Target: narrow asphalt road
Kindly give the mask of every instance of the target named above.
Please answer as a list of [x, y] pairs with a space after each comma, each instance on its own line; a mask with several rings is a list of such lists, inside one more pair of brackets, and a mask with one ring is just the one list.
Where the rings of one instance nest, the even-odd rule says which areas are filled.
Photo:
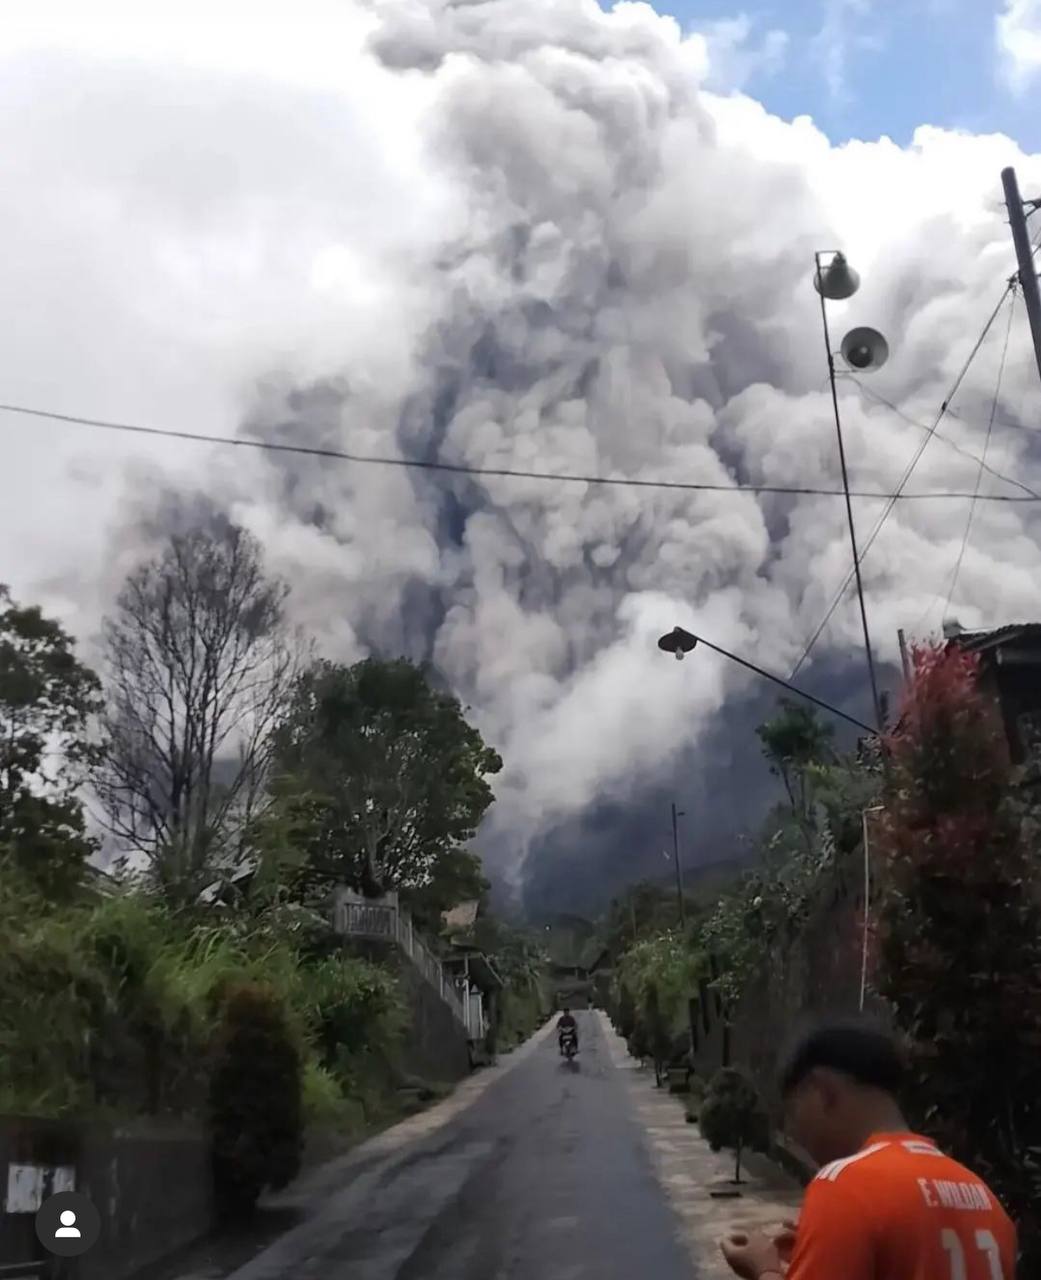
[[611, 1061], [596, 1015], [579, 1013], [581, 1053], [572, 1067], [559, 1058], [554, 1035], [538, 1044], [467, 1108], [430, 1136], [361, 1168], [321, 1211], [234, 1273], [232, 1280], [516, 1280], [697, 1280], [688, 1255], [678, 1238], [675, 1218], [655, 1178], [627, 1091]]

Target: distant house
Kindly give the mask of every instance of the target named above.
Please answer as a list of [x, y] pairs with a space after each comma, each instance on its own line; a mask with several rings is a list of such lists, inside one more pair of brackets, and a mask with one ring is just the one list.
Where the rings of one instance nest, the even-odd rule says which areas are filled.
[[995, 700], [1002, 721], [1011, 759], [1015, 763], [1022, 763], [1033, 748], [1041, 749], [1041, 623], [1015, 624], [989, 631], [968, 632], [954, 622], [944, 624], [944, 634], [948, 645], [980, 656], [981, 687]]
[[480, 905], [479, 900], [473, 900], [458, 905], [443, 913], [443, 922], [444, 930], [450, 937], [467, 931], [473, 928], [478, 916]]
[[499, 997], [504, 984], [492, 961], [472, 940], [472, 932], [480, 911], [480, 902], [475, 900], [459, 904], [442, 915], [446, 945], [441, 961], [447, 975], [451, 975], [467, 1010], [471, 1045], [483, 1044], [488, 1033], [497, 1026]]

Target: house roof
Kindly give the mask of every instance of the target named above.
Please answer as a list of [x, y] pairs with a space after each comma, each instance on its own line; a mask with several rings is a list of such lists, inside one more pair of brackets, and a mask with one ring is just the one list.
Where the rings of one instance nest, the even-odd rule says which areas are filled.
[[1041, 644], [1041, 623], [1020, 623], [1007, 625], [993, 630], [971, 632], [967, 631], [952, 632], [948, 637], [948, 641], [969, 652], [983, 652], [998, 648], [1010, 642], [1022, 640]]
[[476, 922], [480, 904], [479, 899], [459, 904], [444, 913], [442, 917], [444, 925], [448, 930], [463, 930], [471, 928]]
[[476, 985], [484, 991], [495, 990], [503, 987], [504, 983], [490, 959], [482, 951], [454, 941], [451, 950], [441, 961], [451, 970], [456, 968], [456, 964], [466, 961], [465, 966]]

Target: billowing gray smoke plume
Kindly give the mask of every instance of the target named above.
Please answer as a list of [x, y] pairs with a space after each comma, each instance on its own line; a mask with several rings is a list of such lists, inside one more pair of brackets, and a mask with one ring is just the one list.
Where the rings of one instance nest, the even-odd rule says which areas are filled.
[[[72, 158], [70, 184], [90, 186], [103, 228], [102, 195], [138, 212], [114, 271], [139, 272], [159, 299], [104, 297], [128, 356], [99, 397], [91, 368], [82, 369], [74, 405], [27, 379], [24, 399], [87, 412], [451, 464], [695, 482], [835, 486], [839, 479], [812, 270], [813, 249], [843, 245], [865, 278], [860, 295], [835, 311], [835, 324], [873, 323], [888, 333], [894, 357], [872, 385], [914, 420], [931, 419], [1013, 267], [997, 174], [1009, 162], [1041, 189], [1041, 157], [1022, 157], [1010, 141], [923, 129], [907, 151], [886, 142], [832, 148], [806, 118], [785, 124], [747, 97], [705, 92], [712, 48], [639, 3], [602, 12], [592, 0], [391, 1], [341, 19], [315, 0], [312, 49], [298, 33], [245, 49], [191, 43], [118, 66], [118, 94], [100, 57], [22, 51], [29, 73], [3, 91], [27, 111], [44, 67], [95, 87], [85, 121], [108, 129], [101, 154]], [[135, 554], [127, 499], [146, 507], [161, 487], [203, 487], [264, 538], [272, 567], [291, 578], [295, 613], [330, 655], [349, 660], [375, 650], [427, 659], [467, 703], [508, 764], [484, 845], [501, 872], [517, 880], [529, 849], [592, 863], [611, 845], [611, 821], [583, 829], [589, 815], [660, 810], [671, 785], [699, 795], [719, 846], [732, 817], [748, 822], [748, 748], [723, 747], [731, 729], [750, 740], [745, 676], [706, 653], [680, 665], [659, 656], [653, 641], [677, 621], [786, 675], [850, 565], [842, 501], [465, 477], [252, 454], [144, 446], [129, 472], [112, 465], [131, 445], [61, 437], [61, 452], [40, 444], [57, 485], [94, 487], [96, 540], [48, 538], [46, 570], [29, 555], [17, 586], [46, 595], [86, 631], [115, 570]], [[966, 501], [901, 505], [865, 562], [877, 647], [891, 660], [898, 625], [920, 633], [938, 627], [965, 526]], [[1032, 507], [980, 506], [950, 609], [968, 626], [1037, 615], [1038, 516]], [[842, 394], [856, 488], [891, 491], [922, 432], [848, 383]], [[1041, 415], [1021, 314], [1014, 324], [990, 463], [1041, 488], [1041, 460], [1027, 430]], [[857, 613], [847, 602], [820, 642], [814, 687], [867, 717]], [[1003, 331], [994, 330], [944, 431], [969, 454], [981, 451]], [[910, 489], [973, 489], [976, 464], [944, 442], [931, 442]], [[64, 114], [85, 109], [71, 89], [40, 126], [60, 154]], [[155, 138], [132, 133], [147, 107], [173, 170], [155, 170]], [[858, 500], [857, 519], [870, 531], [883, 503]], [[615, 841], [611, 877], [630, 874]], [[146, 389], [127, 368], [156, 370]], [[1015, 492], [985, 475], [983, 491]]]

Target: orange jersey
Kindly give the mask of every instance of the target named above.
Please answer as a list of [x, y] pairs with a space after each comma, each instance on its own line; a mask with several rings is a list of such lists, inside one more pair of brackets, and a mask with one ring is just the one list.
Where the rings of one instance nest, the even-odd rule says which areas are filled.
[[941, 1152], [930, 1140], [910, 1133], [874, 1134], [857, 1154], [824, 1167], [808, 1187], [786, 1280], [1015, 1280], [1016, 1228], [988, 1187], [973, 1173]]

